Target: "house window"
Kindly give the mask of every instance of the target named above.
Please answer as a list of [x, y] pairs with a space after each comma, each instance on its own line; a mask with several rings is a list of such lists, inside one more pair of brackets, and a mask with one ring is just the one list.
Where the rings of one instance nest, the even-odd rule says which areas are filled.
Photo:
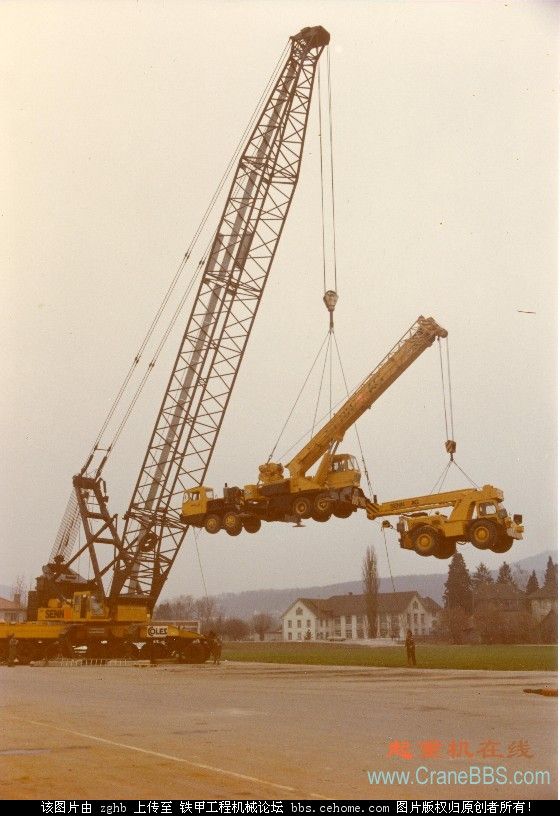
[[348, 639], [352, 639], [352, 628], [351, 626], [347, 626], [346, 629], [346, 638]]
[[287, 624], [288, 626], [288, 628], [292, 628], [292, 620], [288, 620]]
[[299, 619], [297, 621], [297, 628], [302, 628], [302, 621], [303, 620]]
[[414, 609], [418, 609], [418, 605], [419, 606], [417, 601], [414, 601], [412, 607]]
[[407, 613], [407, 617], [406, 615], [407, 621], [407, 623], [410, 627], [411, 621], [411, 617], [410, 613]]
[[302, 633], [300, 632], [298, 632], [298, 640], [302, 640]]
[[299, 616], [299, 615], [303, 615], [303, 611], [302, 607], [297, 607], [296, 610], [295, 614]]
[[311, 620], [309, 619], [307, 619], [306, 624], [307, 628], [310, 629], [311, 627]]
[[422, 613], [420, 615], [420, 621], [423, 626], [425, 623], [425, 615], [426, 614]]
[[288, 634], [288, 640], [291, 641], [292, 639], [292, 634], [290, 631]]
[[414, 624], [416, 625], [418, 622], [418, 614], [416, 613], [415, 612], [413, 616]]
[[340, 628], [341, 622], [341, 617], [339, 616], [337, 617], [335, 617], [334, 621], [336, 626], [339, 626]]

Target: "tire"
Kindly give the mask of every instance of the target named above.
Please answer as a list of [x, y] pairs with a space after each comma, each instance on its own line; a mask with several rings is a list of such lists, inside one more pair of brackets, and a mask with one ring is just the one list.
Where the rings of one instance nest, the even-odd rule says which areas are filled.
[[221, 530], [222, 526], [222, 522], [219, 516], [215, 514], [211, 514], [206, 517], [204, 523], [204, 527], [207, 532], [211, 534], [215, 534]]
[[245, 531], [251, 534], [257, 533], [261, 528], [261, 520], [258, 518], [248, 518], [243, 520], [243, 527]]
[[327, 494], [325, 493], [319, 493], [313, 498], [312, 517], [316, 517], [314, 515], [331, 517], [330, 516], [332, 512], [332, 504]]
[[230, 511], [225, 513], [223, 519], [223, 526], [226, 532], [231, 536], [238, 536], [241, 532], [243, 528], [242, 521], [236, 513]]
[[416, 553], [424, 557], [433, 556], [439, 548], [441, 540], [441, 536], [438, 531], [429, 525], [421, 525], [414, 531], [412, 536], [414, 548]]
[[497, 530], [494, 522], [484, 519], [478, 519], [472, 522], [469, 532], [470, 541], [477, 549], [484, 550], [491, 549], [497, 542]]
[[305, 495], [297, 495], [292, 502], [292, 513], [302, 519], [311, 518], [312, 506], [309, 497]]
[[326, 522], [331, 518], [331, 512], [324, 513], [320, 513], [316, 511], [312, 511], [311, 518], [316, 521], [321, 523]]
[[505, 539], [501, 539], [490, 547], [491, 551], [498, 554], [502, 554], [508, 552], [512, 548], [513, 544], [513, 539], [506, 537]]
[[449, 559], [455, 555], [456, 551], [456, 543], [443, 540], [439, 544], [434, 554], [436, 558], [443, 560]]
[[347, 503], [341, 502], [335, 504], [333, 512], [334, 516], [338, 518], [344, 519], [350, 517], [353, 511], [353, 506]]

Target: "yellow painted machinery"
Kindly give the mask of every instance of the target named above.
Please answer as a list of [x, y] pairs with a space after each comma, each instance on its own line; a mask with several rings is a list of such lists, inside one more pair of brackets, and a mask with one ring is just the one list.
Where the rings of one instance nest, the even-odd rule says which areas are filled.
[[[223, 497], [217, 497], [211, 488], [204, 486], [186, 491], [182, 511], [183, 520], [195, 526], [204, 526], [208, 532], [215, 533], [222, 529], [231, 535], [238, 535], [244, 527], [249, 532], [257, 532], [262, 521], [282, 521], [312, 518], [320, 522], [326, 521], [333, 515], [344, 519], [356, 510], [355, 498], [365, 498], [360, 486], [361, 474], [355, 456], [337, 451], [347, 431], [438, 337], [447, 337], [447, 332], [433, 318], [420, 316], [378, 365], [333, 415], [298, 453], [284, 467], [281, 463], [267, 462], [259, 467], [259, 482], [241, 488], [231, 487], [225, 489]], [[314, 473], [309, 472], [314, 465], [318, 465]]]
[[[468, 488], [416, 497], [395, 500], [383, 503], [355, 497], [356, 506], [364, 508], [370, 520], [397, 515], [400, 517], [396, 525], [400, 545], [403, 549], [412, 550], [423, 556], [433, 556], [444, 559], [449, 558], [455, 553], [457, 543], [470, 543], [480, 550], [489, 550], [495, 553], [505, 553], [511, 548], [514, 541], [523, 539], [522, 515], [510, 516], [503, 504], [503, 491], [491, 485], [485, 485], [481, 488]], [[447, 507], [451, 511], [446, 515], [438, 511]], [[393, 526], [387, 521], [383, 521], [383, 526]]]

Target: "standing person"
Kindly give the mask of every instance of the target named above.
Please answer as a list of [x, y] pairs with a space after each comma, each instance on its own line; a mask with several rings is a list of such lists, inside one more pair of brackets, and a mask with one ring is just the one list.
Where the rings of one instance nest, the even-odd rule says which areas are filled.
[[222, 642], [220, 637], [212, 630], [208, 633], [207, 637], [210, 647], [210, 655], [212, 658], [214, 665], [219, 665], [221, 656]]
[[406, 652], [407, 656], [407, 664], [409, 667], [416, 666], [415, 645], [415, 640], [411, 629], [408, 629], [405, 641]]
[[8, 642], [8, 666], [14, 666], [17, 657], [18, 649], [19, 642], [15, 636], [15, 634], [12, 634]]

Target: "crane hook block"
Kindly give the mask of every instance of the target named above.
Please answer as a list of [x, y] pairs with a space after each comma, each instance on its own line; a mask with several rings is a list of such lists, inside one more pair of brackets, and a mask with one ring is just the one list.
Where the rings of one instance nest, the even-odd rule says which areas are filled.
[[338, 296], [336, 292], [332, 290], [327, 290], [324, 295], [323, 300], [327, 309], [329, 313], [330, 323], [330, 328], [332, 331], [334, 322], [333, 319], [333, 314], [338, 300]]
[[447, 440], [445, 444], [445, 448], [447, 453], [449, 453], [452, 457], [456, 450], [456, 442], [453, 440]]
[[338, 296], [336, 292], [332, 290], [327, 290], [324, 295], [323, 300], [329, 312], [333, 312], [336, 306], [338, 300]]

